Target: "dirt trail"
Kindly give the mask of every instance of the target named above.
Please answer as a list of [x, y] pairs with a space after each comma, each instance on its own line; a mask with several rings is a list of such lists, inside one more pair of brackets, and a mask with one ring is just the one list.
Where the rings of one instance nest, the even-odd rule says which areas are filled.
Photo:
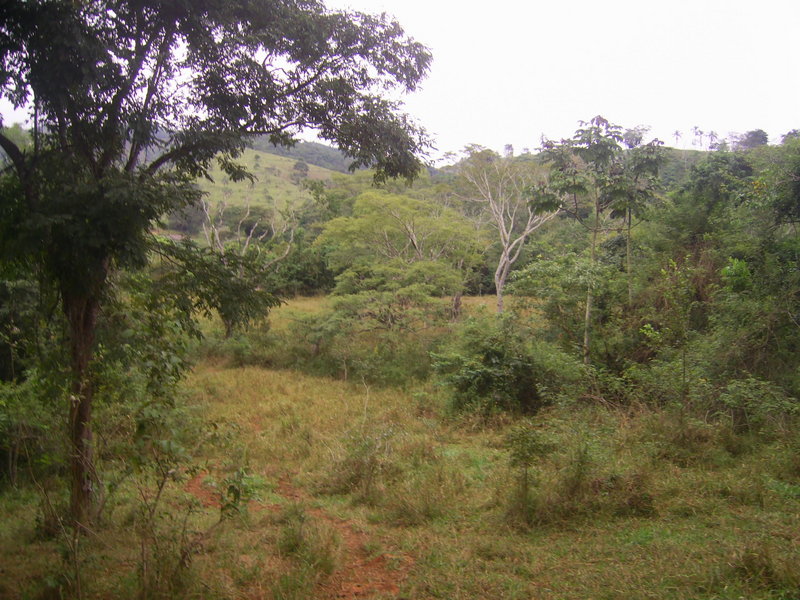
[[[400, 585], [406, 579], [414, 561], [410, 556], [402, 554], [382, 554], [371, 557], [367, 550], [371, 538], [351, 521], [334, 517], [321, 508], [310, 508], [307, 512], [316, 518], [324, 521], [334, 528], [342, 541], [342, 563], [338, 570], [320, 583], [316, 595], [319, 600], [341, 600], [364, 599], [380, 595], [384, 597], [393, 597], [399, 593]], [[204, 486], [203, 481], [209, 474], [204, 471], [197, 474], [185, 484], [185, 490], [198, 498], [205, 507], [220, 508], [219, 496]], [[311, 498], [304, 492], [292, 484], [289, 475], [284, 475], [278, 479], [277, 493], [284, 498], [293, 502], [306, 502]], [[270, 506], [266, 508], [279, 510], [281, 506]]]
[[[370, 557], [366, 549], [371, 537], [358, 529], [352, 521], [336, 518], [319, 508], [312, 508], [307, 511], [317, 518], [325, 521], [335, 529], [342, 540], [343, 558], [340, 568], [319, 585], [317, 597], [322, 600], [340, 599], [344, 600], [369, 598], [379, 594], [383, 596], [396, 596], [399, 592], [399, 586], [406, 578], [414, 562], [410, 556], [401, 554], [382, 554]], [[284, 476], [278, 482], [278, 493], [285, 498], [298, 502], [309, 499], [302, 491], [292, 485], [288, 476]]]

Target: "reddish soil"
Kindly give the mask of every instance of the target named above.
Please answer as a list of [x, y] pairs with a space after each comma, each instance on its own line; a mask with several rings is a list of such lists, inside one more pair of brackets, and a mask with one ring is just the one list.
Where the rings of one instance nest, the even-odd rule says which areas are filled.
[[[402, 554], [381, 554], [373, 557], [366, 551], [371, 538], [357, 527], [352, 521], [336, 518], [319, 508], [312, 508], [307, 511], [317, 518], [326, 522], [336, 530], [342, 542], [342, 563], [337, 571], [319, 584], [316, 596], [320, 600], [345, 600], [369, 598], [379, 594], [383, 596], [396, 596], [399, 592], [399, 586], [406, 579], [414, 561], [410, 556]], [[200, 472], [185, 484], [185, 490], [195, 496], [206, 508], [220, 508], [219, 496], [203, 484], [208, 472]], [[310, 499], [304, 492], [293, 486], [288, 476], [282, 476], [278, 483], [278, 493], [284, 498], [296, 503]], [[269, 510], [281, 510], [279, 505], [262, 505], [254, 508], [265, 508]]]
[[208, 475], [207, 471], [201, 471], [195, 475], [192, 479], [188, 481], [184, 487], [185, 491], [191, 494], [199, 500], [204, 507], [209, 508], [220, 508], [221, 506], [219, 495], [207, 487], [203, 486], [203, 482]]
[[[322, 600], [370, 598], [378, 594], [396, 596], [399, 592], [399, 586], [406, 578], [414, 562], [410, 556], [399, 554], [394, 555], [386, 554], [370, 556], [366, 549], [370, 539], [368, 535], [357, 528], [353, 522], [333, 517], [321, 509], [315, 508], [307, 511], [317, 518], [325, 521], [335, 529], [342, 540], [343, 552], [343, 561], [338, 570], [320, 584], [317, 597]], [[305, 495], [292, 485], [288, 477], [283, 477], [279, 480], [278, 489], [279, 494], [292, 501], [300, 501], [306, 499]]]

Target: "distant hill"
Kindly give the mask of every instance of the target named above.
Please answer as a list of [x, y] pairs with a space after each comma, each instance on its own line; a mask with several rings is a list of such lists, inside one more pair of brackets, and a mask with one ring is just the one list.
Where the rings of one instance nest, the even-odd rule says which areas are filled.
[[314, 165], [342, 173], [349, 173], [349, 164], [353, 161], [337, 149], [317, 142], [300, 142], [291, 148], [276, 146], [270, 143], [268, 137], [264, 136], [256, 139], [249, 143], [250, 147], [255, 150], [297, 160], [302, 160], [310, 165]]
[[[256, 178], [253, 182], [248, 180], [233, 182], [216, 164], [210, 171], [211, 180], [201, 179], [196, 183], [204, 193], [205, 198], [213, 207], [224, 203], [228, 208], [226, 215], [232, 218], [241, 215], [248, 205], [259, 214], [269, 214], [279, 212], [290, 207], [298, 208], [311, 199], [311, 194], [304, 183], [310, 180], [329, 182], [334, 176], [341, 177], [338, 173], [306, 162], [301, 159], [285, 157], [248, 148], [237, 160]], [[203, 215], [200, 207], [189, 207], [166, 218], [166, 229], [196, 236], [201, 230]]]
[[255, 176], [255, 181], [232, 182], [218, 167], [212, 168], [211, 176], [213, 181], [199, 180], [198, 184], [212, 203], [222, 201], [229, 205], [264, 204], [280, 208], [288, 205], [296, 206], [311, 196], [304, 184], [304, 180], [313, 180], [330, 181], [335, 172], [328, 169], [320, 167], [298, 158], [283, 157], [253, 149], [248, 149], [236, 160]]

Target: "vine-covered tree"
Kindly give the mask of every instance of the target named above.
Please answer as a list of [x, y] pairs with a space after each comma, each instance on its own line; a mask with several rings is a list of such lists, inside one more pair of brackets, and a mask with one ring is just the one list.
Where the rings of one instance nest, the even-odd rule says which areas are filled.
[[80, 525], [91, 521], [97, 485], [92, 456], [92, 383], [89, 373], [99, 311], [110, 292], [109, 275], [116, 268], [145, 264], [152, 226], [165, 212], [198, 200], [193, 179], [207, 175], [214, 159], [233, 180], [249, 176], [235, 161], [250, 134], [266, 135], [275, 144], [290, 144], [299, 131], [311, 127], [353, 159], [353, 167], [374, 166], [377, 178], [415, 176], [427, 143], [425, 133], [410, 121], [398, 104], [381, 97], [387, 89], [413, 90], [426, 73], [432, 58], [425, 47], [408, 37], [398, 23], [383, 16], [328, 10], [317, 0], [195, 0], [189, 3], [164, 0], [8, 0], [0, 4], [0, 97], [31, 110], [32, 144], [27, 150], [2, 133], [0, 145], [12, 167], [3, 178], [2, 259], [34, 266], [58, 289], [69, 331], [72, 383], [69, 409], [72, 519]]

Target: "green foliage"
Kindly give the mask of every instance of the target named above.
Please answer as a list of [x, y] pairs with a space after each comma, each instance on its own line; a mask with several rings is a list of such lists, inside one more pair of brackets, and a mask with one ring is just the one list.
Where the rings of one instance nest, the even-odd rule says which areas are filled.
[[414, 284], [427, 284], [435, 295], [453, 294], [460, 291], [471, 270], [478, 261], [481, 249], [472, 227], [462, 215], [433, 201], [373, 191], [361, 194], [355, 201], [352, 216], [336, 218], [328, 222], [316, 243], [325, 249], [331, 268], [338, 273], [336, 293], [343, 294], [372, 289], [389, 290]]
[[227, 253], [222, 256], [210, 248], [202, 248], [187, 240], [176, 243], [163, 239], [159, 243], [158, 250], [163, 259], [162, 267], [157, 273], [157, 286], [164, 296], [171, 296], [188, 316], [198, 311], [208, 315], [213, 311], [219, 313], [230, 334], [235, 328], [242, 328], [267, 315], [269, 309], [279, 305], [282, 301], [268, 290], [261, 288], [263, 276], [257, 258], [251, 255], [241, 256], [235, 253]]
[[342, 455], [333, 467], [327, 480], [322, 483], [322, 489], [328, 493], [353, 494], [360, 502], [375, 503], [381, 494], [387, 482], [400, 473], [393, 455], [397, 432], [392, 426], [382, 430], [368, 433], [362, 431], [353, 433], [345, 439]]
[[753, 285], [752, 275], [746, 261], [732, 257], [728, 259], [728, 265], [722, 269], [721, 273], [724, 284], [731, 290], [735, 292], [742, 292], [751, 289]]
[[333, 528], [311, 516], [300, 505], [290, 505], [276, 518], [282, 526], [278, 543], [278, 548], [282, 555], [292, 558], [295, 564], [291, 572], [282, 574], [272, 589], [272, 597], [278, 600], [300, 600], [311, 595], [316, 584], [323, 578], [331, 574], [338, 565], [341, 541]]
[[348, 173], [350, 162], [344, 154], [335, 148], [319, 143], [302, 141], [289, 147], [275, 145], [270, 142], [268, 136], [258, 136], [249, 142], [250, 147], [263, 152], [303, 161], [307, 163], [342, 173]]
[[203, 224], [205, 220], [205, 215], [199, 204], [191, 204], [168, 214], [166, 220], [166, 227], [187, 236], [193, 236], [201, 232]]
[[[632, 250], [632, 236], [633, 218], [644, 213], [648, 205], [655, 197], [658, 169], [663, 161], [662, 144], [657, 138], [642, 146], [642, 130], [631, 130], [624, 135], [621, 128], [599, 115], [587, 122], [583, 122], [572, 138], [557, 142], [545, 141], [543, 154], [551, 169], [550, 188], [564, 201], [564, 210], [585, 227], [590, 235], [588, 259], [593, 272], [598, 260], [598, 248], [611, 230], [624, 231], [625, 255], [624, 269], [627, 275], [628, 305], [632, 302], [633, 291]], [[584, 364], [591, 364], [598, 336], [594, 330], [595, 287], [601, 285], [591, 271], [587, 281], [583, 324], [582, 349]], [[609, 218], [619, 218], [622, 222], [611, 228], [607, 222]], [[623, 150], [623, 143], [629, 147]]]
[[[0, 46], [0, 96], [17, 107], [36, 106], [32, 152], [0, 131], [0, 147], [10, 163], [0, 182], [0, 261], [34, 268], [59, 292], [67, 325], [74, 400], [68, 404], [73, 478], [71, 508], [75, 523], [91, 522], [96, 475], [92, 453], [93, 382], [89, 375], [99, 315], [110, 297], [112, 275], [120, 268], [143, 268], [154, 244], [150, 232], [162, 215], [182, 208], [200, 198], [194, 179], [209, 176], [213, 162], [234, 182], [253, 178], [237, 161], [250, 134], [268, 132], [271, 143], [289, 145], [300, 128], [315, 128], [322, 139], [333, 141], [354, 161], [352, 167], [375, 167], [375, 180], [401, 176], [413, 180], [428, 142], [425, 133], [400, 112], [398, 103], [384, 99], [377, 92], [412, 90], [427, 72], [431, 58], [424, 46], [410, 39], [393, 19], [359, 13], [328, 11], [321, 3], [293, 2], [284, 3], [212, 2], [200, 6], [184, 4], [165, 11], [160, 1], [117, 4], [112, 11], [103, 1], [34, 3], [16, 0], [3, 5], [3, 31], [8, 41]], [[229, 330], [278, 302], [273, 295], [254, 290], [253, 280], [224, 276], [225, 261], [194, 260], [215, 288], [182, 295], [187, 308], [196, 303], [219, 310]], [[192, 271], [171, 277], [173, 290], [192, 287]], [[171, 255], [187, 263], [190, 252], [186, 247], [172, 249]], [[236, 263], [234, 273], [241, 276], [247, 268]]]
[[736, 150], [751, 150], [758, 147], [767, 145], [769, 141], [768, 133], [761, 129], [754, 129], [756, 130], [751, 130], [739, 136], [734, 145]]
[[553, 443], [545, 438], [540, 431], [528, 423], [523, 423], [510, 430], [505, 439], [505, 443], [509, 453], [510, 465], [526, 469], [532, 466], [537, 458], [548, 456], [555, 448]]
[[625, 307], [626, 277], [620, 266], [620, 257], [615, 247], [603, 245], [600, 249], [594, 263], [587, 254], [573, 251], [558, 252], [556, 248], [548, 247], [515, 276], [511, 286], [512, 292], [519, 297], [524, 297], [531, 309], [541, 313], [544, 318], [542, 333], [572, 354], [580, 352], [585, 321], [586, 291], [589, 283], [593, 283], [593, 307], [590, 323], [597, 342], [591, 346], [591, 359], [597, 368], [618, 372], [625, 368], [627, 361], [639, 359], [646, 351], [639, 329], [641, 321]]
[[798, 414], [800, 410], [800, 404], [797, 400], [787, 397], [781, 388], [768, 382], [750, 377], [745, 379], [731, 380], [720, 394], [719, 401], [729, 413], [735, 431], [752, 431], [760, 429], [771, 422], [774, 430], [776, 425], [780, 426], [786, 417]]
[[285, 364], [288, 357], [291, 365], [317, 373], [387, 385], [406, 385], [416, 380], [424, 380], [430, 373], [430, 359], [428, 354], [442, 334], [437, 327], [443, 324], [446, 314], [443, 304], [429, 295], [429, 288], [419, 285], [411, 285], [392, 292], [367, 291], [335, 298], [330, 310], [320, 314], [303, 316], [293, 322], [287, 340], [275, 339], [283, 356], [276, 364]]
[[[558, 253], [554, 248], [546, 254], [540, 254], [515, 276], [511, 288], [513, 294], [530, 298], [543, 313], [551, 329], [550, 334], [553, 338], [560, 339], [567, 348], [577, 348], [582, 343], [583, 311], [585, 303], [586, 287], [590, 280], [596, 282], [595, 291], [600, 306], [613, 305], [617, 299], [613, 295], [619, 291], [620, 272], [615, 264], [604, 262], [592, 263], [589, 257], [575, 252]], [[598, 322], [606, 320], [609, 313], [599, 310], [594, 314]]]
[[58, 298], [53, 290], [38, 283], [25, 269], [7, 269], [1, 274], [5, 277], [0, 283], [0, 381], [12, 381], [23, 379], [27, 368], [33, 368], [46, 356], [53, 352], [52, 343], [59, 335], [61, 323], [52, 318], [48, 319], [47, 312], [53, 310]]
[[[59, 407], [56, 400], [63, 392], [54, 376], [44, 376], [31, 368], [25, 374], [25, 380], [13, 382], [0, 382], [0, 454], [3, 458], [3, 473], [10, 485], [17, 486], [22, 479], [27, 480], [30, 472], [49, 474], [59, 471], [63, 463], [62, 458], [63, 440], [59, 418]], [[65, 382], [65, 378], [61, 377], [61, 387]]]
[[647, 473], [641, 469], [619, 471], [615, 464], [605, 465], [600, 462], [600, 449], [597, 445], [597, 437], [580, 431], [576, 436], [562, 436], [562, 448], [556, 445], [544, 435], [529, 425], [521, 425], [511, 430], [506, 439], [511, 464], [519, 470], [506, 504], [506, 519], [513, 525], [522, 527], [562, 525], [567, 522], [603, 515], [610, 518], [652, 516], [655, 511]]
[[392, 292], [403, 294], [416, 290], [430, 296], [439, 297], [458, 293], [463, 288], [463, 273], [439, 261], [417, 261], [409, 265], [404, 261], [397, 259], [386, 263], [351, 267], [337, 276], [333, 293], [342, 296], [364, 294], [377, 295], [381, 293]]
[[753, 169], [747, 157], [739, 154], [723, 152], [714, 152], [695, 164], [691, 169], [689, 182], [672, 196], [671, 203], [658, 217], [663, 232], [674, 246], [682, 247], [684, 254], [687, 249], [700, 246], [711, 232], [728, 226], [725, 218], [727, 211], [742, 202], [752, 188], [748, 180], [753, 174]]
[[467, 487], [464, 475], [459, 465], [455, 465], [440, 455], [434, 454], [422, 463], [412, 467], [404, 472], [404, 476], [396, 481], [385, 497], [383, 503], [389, 520], [394, 524], [408, 526], [421, 526], [438, 519], [443, 519], [455, 512], [462, 501], [462, 496]]
[[443, 384], [452, 390], [452, 402], [455, 409], [488, 414], [505, 410], [532, 414], [557, 399], [582, 377], [581, 368], [566, 354], [555, 346], [535, 339], [533, 331], [521, 320], [512, 316], [492, 318], [484, 316], [467, 320], [456, 333], [455, 339], [442, 350], [433, 354], [434, 368]]

